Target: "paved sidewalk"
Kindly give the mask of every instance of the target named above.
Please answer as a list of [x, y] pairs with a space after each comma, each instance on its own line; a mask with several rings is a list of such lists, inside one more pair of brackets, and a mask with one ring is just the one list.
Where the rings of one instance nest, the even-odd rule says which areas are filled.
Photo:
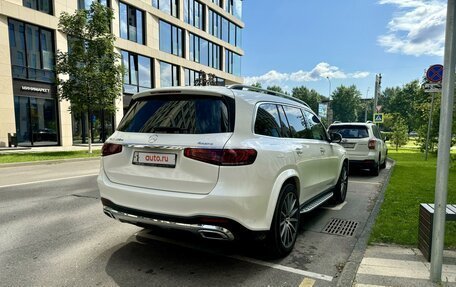
[[396, 246], [380, 245], [374, 245], [367, 248], [356, 275], [354, 286], [359, 287], [390, 286], [402, 286], [406, 287], [415, 286], [419, 287], [424, 286], [456, 286], [456, 251], [444, 251], [444, 256], [442, 278], [442, 285], [432, 284], [429, 278], [430, 274], [430, 263], [426, 261], [420, 251], [416, 248], [409, 248]]

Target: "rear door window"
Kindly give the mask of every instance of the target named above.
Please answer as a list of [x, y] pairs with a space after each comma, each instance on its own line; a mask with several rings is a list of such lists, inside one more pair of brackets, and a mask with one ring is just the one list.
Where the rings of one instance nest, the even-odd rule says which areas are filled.
[[203, 134], [233, 132], [234, 127], [234, 111], [229, 111], [229, 109], [234, 109], [234, 100], [228, 98], [204, 96], [184, 95], [168, 95], [164, 96], [153, 96], [136, 100], [119, 125], [118, 130], [126, 132], [151, 133], [168, 133], [191, 134]]
[[309, 130], [307, 129], [303, 114], [302, 115], [301, 109], [293, 107], [285, 106], [283, 106], [290, 127], [291, 135], [294, 138], [308, 138], [308, 134]]
[[255, 122], [254, 131], [256, 134], [269, 136], [276, 137], [281, 137], [281, 129], [280, 118], [278, 112], [277, 106], [274, 104], [261, 104], [258, 108]]
[[333, 126], [329, 128], [329, 131], [333, 133], [335, 132], [340, 133], [343, 138], [347, 138], [358, 139], [370, 137], [369, 136], [368, 130], [366, 126], [346, 125], [336, 125], [338, 126]]

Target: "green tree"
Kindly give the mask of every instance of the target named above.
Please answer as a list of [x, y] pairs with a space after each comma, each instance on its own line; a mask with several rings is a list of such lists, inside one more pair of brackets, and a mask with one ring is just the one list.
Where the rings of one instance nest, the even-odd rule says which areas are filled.
[[313, 111], [318, 111], [318, 104], [325, 98], [313, 89], [308, 89], [308, 88], [304, 86], [299, 86], [301, 87], [296, 87], [292, 89], [292, 96], [304, 101], [305, 102], [310, 106]]
[[268, 85], [267, 90], [269, 90], [281, 93], [285, 93], [281, 87], [277, 85], [272, 85], [274, 86], [269, 86]]
[[[122, 67], [119, 63], [120, 56], [114, 50], [115, 37], [111, 33], [110, 28], [113, 18], [113, 10], [94, 1], [89, 10], [80, 9], [71, 15], [65, 12], [60, 15], [58, 28], [68, 36], [68, 52], [57, 51], [56, 68], [59, 100], [67, 100], [71, 102], [70, 113], [85, 113], [88, 124], [93, 110], [102, 109], [108, 112], [116, 111], [115, 99], [120, 96], [122, 85]], [[88, 131], [89, 153], [92, 153], [92, 135], [90, 127]]]
[[345, 122], [352, 122], [358, 120], [358, 112], [360, 108], [361, 102], [361, 93], [354, 84], [348, 87], [341, 85], [331, 94], [333, 99], [331, 104], [334, 115], [333, 116], [334, 120]]
[[391, 137], [391, 141], [395, 146], [397, 151], [399, 147], [407, 143], [408, 137], [408, 128], [405, 121], [402, 117], [398, 116], [399, 117], [396, 117], [392, 128]]
[[258, 88], [262, 88], [262, 86], [260, 82], [257, 82], [253, 84], [250, 86]]

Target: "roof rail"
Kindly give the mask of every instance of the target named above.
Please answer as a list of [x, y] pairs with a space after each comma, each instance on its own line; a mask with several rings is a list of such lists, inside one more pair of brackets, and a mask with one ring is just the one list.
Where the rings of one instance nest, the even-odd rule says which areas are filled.
[[310, 106], [305, 102], [292, 96], [282, 93], [271, 90], [265, 89], [260, 88], [252, 86], [240, 84], [235, 84], [227, 86], [227, 88], [232, 89], [239, 90], [243, 90], [245, 89], [263, 93], [280, 97], [295, 101], [304, 105], [310, 108]]

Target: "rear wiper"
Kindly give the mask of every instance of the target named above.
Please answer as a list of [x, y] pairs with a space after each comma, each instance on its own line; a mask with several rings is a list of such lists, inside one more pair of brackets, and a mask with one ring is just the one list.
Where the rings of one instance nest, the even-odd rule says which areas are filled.
[[181, 133], [188, 132], [188, 129], [177, 127], [154, 127], [151, 132], [156, 132], [173, 133]]

